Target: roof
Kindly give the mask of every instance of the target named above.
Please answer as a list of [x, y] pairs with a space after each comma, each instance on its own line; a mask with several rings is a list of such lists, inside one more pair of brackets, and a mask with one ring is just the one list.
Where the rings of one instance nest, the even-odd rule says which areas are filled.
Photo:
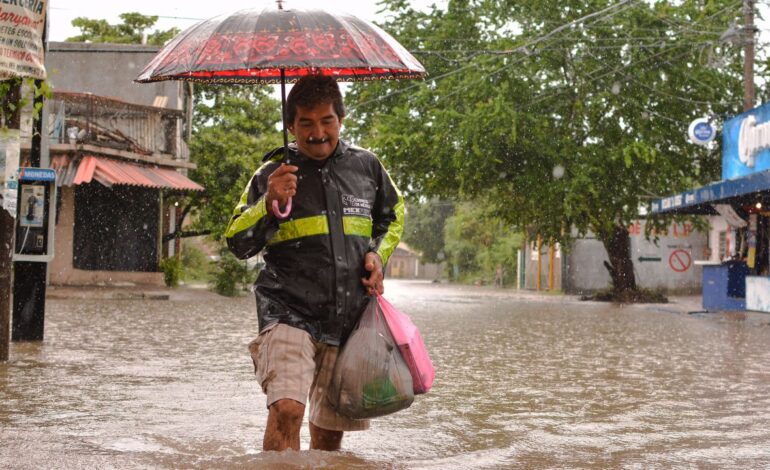
[[90, 183], [94, 180], [108, 187], [115, 185], [137, 186], [151, 188], [196, 191], [205, 191], [204, 187], [171, 168], [144, 165], [128, 162], [123, 162], [106, 158], [88, 155], [77, 161], [73, 160], [69, 162], [62, 158], [52, 160], [52, 168], [56, 170], [58, 175], [57, 184], [67, 186]]
[[698, 188], [655, 200], [652, 204], [652, 214], [698, 214], [702, 215], [717, 214], [717, 211], [713, 208], [713, 204], [729, 204], [737, 206], [752, 205], [760, 201], [765, 205], [770, 204], [770, 170], [764, 171], [733, 179], [720, 181]]

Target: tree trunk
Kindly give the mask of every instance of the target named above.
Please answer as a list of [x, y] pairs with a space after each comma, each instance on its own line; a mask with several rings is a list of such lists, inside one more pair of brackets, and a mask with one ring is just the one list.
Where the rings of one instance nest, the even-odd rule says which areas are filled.
[[608, 270], [612, 280], [612, 284], [614, 292], [623, 292], [636, 289], [636, 283], [633, 264], [631, 256], [629, 232], [626, 227], [620, 225], [616, 225], [613, 230], [599, 235], [609, 257], [609, 262], [604, 261], [605, 266]]

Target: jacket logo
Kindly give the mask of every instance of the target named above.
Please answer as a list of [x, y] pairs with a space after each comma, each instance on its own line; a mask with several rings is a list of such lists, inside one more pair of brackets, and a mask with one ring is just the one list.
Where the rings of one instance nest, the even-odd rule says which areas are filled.
[[342, 198], [343, 211], [344, 215], [348, 215], [369, 216], [371, 213], [371, 201], [362, 198], [358, 198], [352, 195], [344, 194], [343, 193]]

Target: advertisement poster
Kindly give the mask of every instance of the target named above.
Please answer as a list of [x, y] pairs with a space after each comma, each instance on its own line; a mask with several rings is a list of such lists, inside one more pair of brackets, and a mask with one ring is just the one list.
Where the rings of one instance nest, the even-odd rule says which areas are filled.
[[19, 226], [24, 227], [43, 227], [44, 223], [44, 209], [45, 185], [30, 185], [26, 184], [21, 187], [21, 194], [18, 203], [20, 205], [19, 218]]
[[14, 217], [16, 213], [17, 186], [16, 175], [19, 167], [20, 149], [20, 135], [19, 130], [13, 130], [5, 129], [0, 131], [0, 196], [2, 199], [2, 207]]
[[42, 37], [46, 19], [47, 6], [47, 0], [26, 0], [22, 1], [0, 1], [0, 79], [5, 79], [17, 77], [29, 77], [37, 79], [46, 79], [46, 73], [44, 63], [44, 51]]

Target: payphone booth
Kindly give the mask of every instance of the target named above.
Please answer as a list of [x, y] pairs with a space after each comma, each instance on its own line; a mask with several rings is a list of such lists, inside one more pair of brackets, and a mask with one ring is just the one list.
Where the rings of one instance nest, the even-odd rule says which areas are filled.
[[54, 170], [37, 168], [20, 168], [18, 180], [16, 228], [15, 228], [14, 261], [40, 262], [48, 262], [53, 259], [54, 251], [55, 208], [56, 194], [56, 174]]

